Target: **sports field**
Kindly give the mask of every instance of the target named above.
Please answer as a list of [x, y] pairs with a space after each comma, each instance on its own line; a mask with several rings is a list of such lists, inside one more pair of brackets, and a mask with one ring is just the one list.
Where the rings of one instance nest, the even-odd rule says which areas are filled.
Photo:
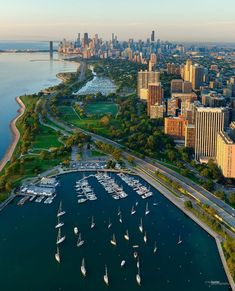
[[100, 102], [99, 103], [95, 103], [87, 104], [85, 108], [86, 113], [89, 115], [100, 115], [98, 116], [107, 115], [111, 115], [115, 116], [117, 114], [118, 110], [118, 105], [114, 103], [110, 103]]

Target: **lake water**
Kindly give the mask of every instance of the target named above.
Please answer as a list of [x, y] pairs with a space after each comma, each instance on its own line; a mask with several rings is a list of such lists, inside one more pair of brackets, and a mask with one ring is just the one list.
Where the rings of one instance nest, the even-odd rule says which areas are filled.
[[[153, 189], [154, 197], [149, 200], [150, 215], [144, 216], [146, 200], [141, 199], [129, 186], [123, 184], [124, 190], [130, 195], [125, 199], [114, 201], [94, 177], [89, 178], [89, 182], [95, 190], [98, 200], [79, 205], [77, 202], [76, 193], [74, 188], [77, 180], [83, 178], [80, 172], [61, 176], [57, 196], [52, 205], [39, 204], [35, 202], [29, 202], [20, 207], [13, 203], [0, 213], [0, 260], [1, 290], [8, 291], [42, 291], [66, 290], [95, 291], [111, 290], [116, 291], [124, 290], [133, 291], [137, 290], [150, 291], [167, 291], [230, 290], [227, 281], [214, 239], [167, 200], [157, 191]], [[61, 248], [61, 265], [55, 261], [56, 241], [57, 233], [55, 229], [57, 211], [60, 200], [63, 200], [63, 209], [67, 212], [63, 217], [64, 225], [61, 230], [67, 237]], [[142, 286], [138, 287], [135, 278], [137, 272], [136, 261], [133, 256], [133, 245], [139, 245], [140, 267]], [[81, 232], [85, 243], [83, 247], [77, 248], [76, 243], [77, 239], [72, 231], [76, 225]], [[143, 240], [143, 236], [138, 229], [140, 218], [143, 218], [143, 224], [148, 238], [147, 245]], [[83, 256], [86, 260], [87, 278], [83, 278], [80, 272], [80, 267]], [[108, 268], [110, 284], [109, 289], [104, 284], [103, 279], [105, 264]], [[114, 232], [117, 240], [117, 247], [112, 246], [109, 242]], [[119, 206], [122, 213], [123, 223], [119, 223], [117, 214]], [[125, 241], [123, 236], [127, 228], [129, 230], [130, 242]], [[135, 215], [130, 214], [131, 208], [138, 201], [137, 211]], [[90, 229], [91, 216], [94, 216], [96, 225], [95, 229]], [[206, 281], [220, 281], [221, 285], [212, 286]], [[116, 175], [112, 173], [119, 185], [124, 182]], [[122, 259], [126, 260], [126, 266], [121, 270], [120, 263]], [[154, 241], [157, 241], [157, 253], [153, 254]], [[111, 228], [107, 228], [109, 216], [113, 224]], [[183, 244], [176, 244], [180, 235]], [[152, 205], [155, 200], [159, 204], [156, 206]]]
[[[55, 77], [58, 72], [76, 71], [77, 67], [77, 64], [70, 62], [65, 62], [60, 59], [56, 53], [51, 60], [48, 53], [0, 53], [0, 160], [1, 160], [11, 141], [11, 133], [9, 127], [10, 121], [17, 115], [18, 106], [15, 101], [15, 97], [25, 94], [36, 93], [42, 89], [57, 84], [62, 81]], [[27, 44], [21, 43], [17, 45], [16, 43], [11, 44], [0, 42], [0, 49], [4, 47], [7, 48], [31, 48], [40, 49], [41, 47], [37, 44]]]
[[98, 77], [94, 71], [92, 65], [90, 68], [93, 72], [94, 77], [93, 78], [93, 79], [85, 84], [76, 94], [81, 95], [94, 95], [100, 92], [102, 95], [106, 96], [112, 93], [115, 93], [117, 89], [117, 88], [113, 81], [108, 78], [104, 77]]

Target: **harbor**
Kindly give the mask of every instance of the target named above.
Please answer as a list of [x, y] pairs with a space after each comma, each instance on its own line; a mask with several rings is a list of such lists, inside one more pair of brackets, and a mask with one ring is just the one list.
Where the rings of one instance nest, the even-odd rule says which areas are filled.
[[[14, 290], [10, 277], [13, 275], [20, 282], [17, 290], [30, 290], [29, 286], [34, 290], [84, 290], [120, 290], [120, 285], [127, 290], [151, 290], [155, 288], [159, 290], [173, 290], [173, 286], [177, 286], [178, 290], [207, 290], [211, 288], [218, 290], [230, 290], [225, 273], [223, 269], [214, 239], [187, 217], [167, 200], [161, 194], [142, 179], [128, 174], [87, 172], [67, 174], [58, 177], [59, 184], [56, 188], [56, 195], [52, 204], [46, 207], [43, 203], [25, 203], [22, 208], [17, 206], [17, 199], [2, 214], [2, 220], [9, 220], [8, 225], [0, 224], [2, 230], [0, 254], [2, 259], [0, 265], [0, 270], [7, 274], [3, 283], [6, 290]], [[79, 199], [88, 199], [83, 203], [78, 203]], [[12, 247], [13, 241], [17, 241], [17, 247]], [[145, 198], [146, 193], [153, 193], [149, 197]], [[40, 281], [36, 278], [40, 271]], [[24, 258], [27, 251], [27, 259]]]

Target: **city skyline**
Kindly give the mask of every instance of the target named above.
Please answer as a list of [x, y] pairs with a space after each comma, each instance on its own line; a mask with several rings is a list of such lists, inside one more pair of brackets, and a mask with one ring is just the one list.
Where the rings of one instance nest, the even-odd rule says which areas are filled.
[[169, 4], [164, 2], [149, 0], [145, 1], [144, 5], [137, 5], [134, 0], [120, 0], [116, 6], [114, 1], [100, 0], [88, 5], [83, 1], [68, 0], [65, 4], [58, 5], [54, 0], [49, 3], [43, 0], [38, 3], [33, 3], [28, 0], [22, 0], [20, 3], [14, 0], [15, 3], [5, 3], [0, 12], [0, 40], [58, 40], [65, 37], [69, 39], [73, 39], [77, 32], [89, 32], [89, 35], [102, 32], [101, 38], [110, 39], [112, 33], [117, 34], [120, 40], [131, 38], [138, 39], [145, 39], [150, 36], [152, 30], [156, 30], [156, 38], [172, 41], [188, 41], [233, 42], [235, 38], [234, 26], [235, 22], [233, 15], [235, 4], [232, 0], [226, 0], [221, 3], [215, 3], [211, 0], [205, 2], [199, 1], [190, 3], [189, 7], [187, 0], [181, 0], [176, 3]]

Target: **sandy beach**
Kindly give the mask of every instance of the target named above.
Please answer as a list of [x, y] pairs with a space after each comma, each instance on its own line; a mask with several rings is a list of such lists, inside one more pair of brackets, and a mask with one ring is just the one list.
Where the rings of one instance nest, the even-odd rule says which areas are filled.
[[12, 141], [9, 147], [8, 148], [6, 153], [3, 158], [0, 162], [0, 172], [2, 171], [8, 162], [11, 158], [14, 152], [20, 137], [20, 133], [17, 128], [16, 125], [17, 120], [23, 115], [25, 110], [25, 106], [23, 102], [21, 101], [20, 97], [16, 97], [16, 102], [19, 104], [20, 108], [19, 108], [17, 116], [11, 121], [10, 126], [12, 134]]

